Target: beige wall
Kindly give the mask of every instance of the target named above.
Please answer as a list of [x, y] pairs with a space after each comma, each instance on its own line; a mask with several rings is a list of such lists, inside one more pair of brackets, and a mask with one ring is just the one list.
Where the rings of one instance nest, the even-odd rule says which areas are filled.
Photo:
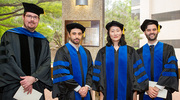
[[[96, 55], [98, 51], [102, 46], [103, 42], [102, 37], [104, 22], [104, 0], [88, 0], [88, 6], [76, 6], [75, 3], [76, 5], [76, 0], [62, 0], [62, 28], [63, 32], [62, 33], [66, 32], [65, 31], [65, 20], [99, 20], [100, 22], [100, 30], [99, 47], [84, 47], [87, 48], [89, 50], [90, 50], [93, 60], [94, 60]], [[62, 44], [66, 44], [64, 43], [65, 38], [65, 34], [62, 34], [63, 39], [62, 40]]]
[[180, 10], [180, 6], [179, 3], [180, 5], [180, 0], [149, 0], [151, 1], [152, 9], [152, 13], [157, 13], [168, 12], [173, 11]]
[[140, 23], [142, 23], [144, 19], [149, 18], [150, 18], [151, 14], [151, 9], [150, 0], [140, 0]]
[[[180, 10], [180, 5], [179, 7], [180, 1], [180, 0], [170, 0], [172, 1], [166, 0], [140, 0], [140, 23], [141, 23], [146, 19], [151, 19], [151, 15], [154, 14], [168, 12], [179, 10]], [[179, 28], [180, 24], [180, 20], [171, 20], [169, 21], [160, 21], [159, 24], [162, 25], [162, 28], [158, 36], [158, 40], [169, 40], [180, 39], [180, 32]], [[144, 45], [146, 42], [147, 44], [147, 40], [144, 34], [141, 34], [142, 40], [140, 40], [140, 47]], [[180, 52], [180, 48], [175, 48], [176, 55], [178, 60], [180, 60]], [[179, 67], [180, 65], [180, 61], [178, 63]]]

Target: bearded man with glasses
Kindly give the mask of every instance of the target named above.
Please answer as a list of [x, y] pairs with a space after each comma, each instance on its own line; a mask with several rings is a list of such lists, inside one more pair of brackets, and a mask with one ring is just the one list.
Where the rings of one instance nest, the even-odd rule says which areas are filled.
[[34, 4], [28, 3], [22, 3], [24, 7], [24, 13], [22, 16], [23, 22], [23, 26], [21, 27], [14, 28], [6, 31], [2, 37], [1, 41], [0, 52], [0, 87], [1, 93], [0, 100], [15, 100], [13, 97], [20, 86], [25, 90], [23, 91], [28, 93], [26, 94], [31, 94], [33, 89], [34, 89], [42, 93], [40, 100], [45, 100], [44, 95], [44, 89], [46, 88], [50, 90], [51, 90], [52, 85], [51, 74], [51, 69], [50, 65], [51, 61], [49, 45], [48, 39], [38, 32], [34, 31], [38, 25], [40, 18], [40, 14], [44, 14], [44, 10], [40, 7]]

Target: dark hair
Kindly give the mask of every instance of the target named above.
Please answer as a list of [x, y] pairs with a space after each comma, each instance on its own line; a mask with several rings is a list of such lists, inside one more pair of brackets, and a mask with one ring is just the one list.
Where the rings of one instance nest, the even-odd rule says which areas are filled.
[[145, 27], [145, 31], [147, 29], [148, 25], [152, 25], [152, 24], [156, 25], [156, 26], [158, 30], [158, 25], [152, 22], [150, 22], [146, 24]]
[[[112, 39], [111, 39], [109, 34], [109, 30], [108, 29], [107, 36], [107, 40], [108, 44], [107, 42], [106, 46], [110, 46], [113, 45]], [[118, 44], [119, 45], [124, 46], [122, 45], [126, 45], [125, 36], [123, 33]]]
[[25, 12], [24, 11], [23, 16], [25, 16], [27, 12]]

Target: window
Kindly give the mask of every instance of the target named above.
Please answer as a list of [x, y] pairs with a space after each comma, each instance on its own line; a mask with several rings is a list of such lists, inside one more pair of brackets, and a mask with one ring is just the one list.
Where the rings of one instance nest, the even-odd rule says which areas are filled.
[[132, 6], [139, 6], [140, 4], [140, 0], [132, 0], [131, 3]]
[[175, 11], [163, 13], [156, 14], [152, 14], [152, 19], [159, 20], [157, 21], [162, 21], [175, 20], [180, 19], [180, 10], [176, 11]]
[[178, 39], [174, 40], [158, 40], [160, 41], [171, 45], [175, 48], [180, 48], [180, 44], [179, 46], [180, 40]]
[[140, 9], [136, 9], [131, 11], [131, 16], [133, 19], [137, 16], [138, 21], [140, 18]]

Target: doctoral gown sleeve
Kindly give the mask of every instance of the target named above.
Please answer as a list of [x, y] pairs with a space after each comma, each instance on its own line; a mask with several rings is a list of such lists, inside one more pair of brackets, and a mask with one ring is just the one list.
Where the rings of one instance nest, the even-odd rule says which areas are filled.
[[104, 84], [103, 80], [104, 82], [103, 75], [104, 75], [103, 68], [104, 64], [105, 64], [103, 55], [105, 54], [105, 46], [104, 48], [100, 49], [97, 54], [94, 64], [93, 70], [93, 74], [92, 78], [93, 82], [92, 89], [96, 91], [101, 92], [99, 91], [104, 92], [105, 90], [104, 88]]
[[165, 44], [164, 43], [163, 59], [163, 70], [160, 77], [159, 78], [159, 79], [157, 84], [162, 86], [166, 86], [164, 87], [169, 90], [169, 92], [173, 93], [174, 91], [178, 91], [179, 79], [178, 74], [179, 76], [178, 71], [178, 67], [177, 60], [174, 49], [172, 46]]
[[[72, 71], [71, 59], [70, 56], [67, 51], [69, 50], [64, 46], [62, 47], [57, 51], [54, 62], [53, 67], [53, 89], [52, 94], [53, 98], [58, 97], [63, 99], [64, 97], [67, 93], [67, 91], [73, 91], [79, 84], [73, 79], [73, 75], [70, 73], [74, 73]], [[65, 48], [66, 50], [66, 51], [64, 50]]]
[[20, 83], [18, 82], [22, 79], [20, 79], [20, 76], [25, 76], [24, 72], [21, 69], [16, 62], [15, 55], [14, 57], [14, 52], [12, 48], [13, 44], [12, 46], [13, 41], [12, 40], [14, 39], [11, 39], [12, 37], [11, 33], [7, 32], [5, 32], [1, 39], [1, 44], [0, 48], [1, 52], [0, 59], [1, 60], [0, 67], [0, 87], [1, 87], [11, 84], [16, 83]]
[[137, 52], [133, 49], [132, 48], [132, 53], [131, 58], [133, 62], [133, 74], [134, 74], [133, 78], [134, 76], [133, 80], [134, 78], [133, 85], [133, 90], [136, 91], [141, 92], [147, 90], [148, 90], [148, 77], [145, 71], [144, 65]]

